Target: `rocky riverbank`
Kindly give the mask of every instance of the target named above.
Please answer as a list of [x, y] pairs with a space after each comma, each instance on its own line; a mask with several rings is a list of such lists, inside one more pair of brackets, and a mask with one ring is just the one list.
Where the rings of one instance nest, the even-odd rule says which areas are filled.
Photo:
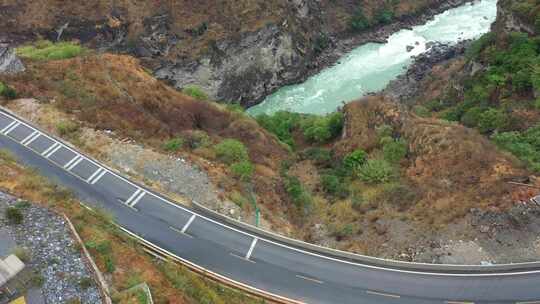
[[391, 81], [381, 93], [385, 96], [400, 102], [405, 102], [415, 97], [421, 87], [420, 83], [431, 73], [433, 67], [441, 64], [456, 57], [464, 55], [465, 51], [472, 41], [466, 40], [453, 45], [438, 43], [428, 45], [428, 51], [414, 58], [414, 61], [404, 74]]

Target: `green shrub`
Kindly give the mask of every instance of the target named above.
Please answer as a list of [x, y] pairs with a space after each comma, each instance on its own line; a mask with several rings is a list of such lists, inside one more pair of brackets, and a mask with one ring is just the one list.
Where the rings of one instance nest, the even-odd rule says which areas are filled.
[[276, 135], [278, 139], [292, 147], [294, 146], [294, 141], [292, 135], [293, 130], [298, 127], [300, 122], [301, 118], [300, 114], [296, 113], [289, 112], [283, 111], [278, 111], [272, 115], [262, 114], [255, 117], [259, 125], [266, 129], [268, 131]]
[[354, 228], [353, 224], [349, 223], [347, 224], [343, 224], [336, 228], [336, 229], [333, 233], [333, 234], [337, 239], [341, 239], [349, 237], [353, 235], [354, 233]]
[[184, 139], [179, 137], [168, 140], [166, 143], [163, 144], [163, 148], [165, 151], [172, 152], [176, 152], [180, 150], [184, 144]]
[[425, 107], [420, 105], [417, 105], [413, 107], [413, 110], [415, 114], [421, 117], [429, 117], [431, 114], [429, 110]]
[[245, 113], [245, 110], [243, 106], [239, 103], [228, 103], [226, 106], [227, 110], [231, 111], [230, 112], [242, 114]]
[[533, 67], [530, 78], [531, 84], [534, 90], [536, 91], [540, 91], [540, 62]]
[[371, 25], [368, 19], [363, 12], [362, 8], [358, 8], [356, 12], [351, 18], [349, 21], [349, 27], [352, 31], [356, 32], [360, 32], [365, 30], [369, 28]]
[[207, 100], [209, 99], [207, 94], [200, 88], [196, 86], [187, 86], [181, 91], [185, 94], [192, 97], [193, 98], [199, 100]]
[[61, 121], [57, 123], [56, 128], [57, 131], [60, 136], [64, 137], [72, 135], [77, 132], [78, 132], [80, 128], [78, 124], [72, 121]]
[[354, 173], [357, 169], [365, 163], [367, 159], [367, 154], [364, 150], [360, 149], [356, 149], [356, 150], [350, 153], [344, 157], [343, 161], [343, 165], [350, 173]]
[[406, 141], [402, 139], [398, 139], [400, 140], [394, 140], [385, 144], [383, 147], [383, 151], [384, 159], [389, 162], [392, 163], [397, 163], [403, 159], [407, 154], [408, 152], [408, 145]]
[[84, 290], [85, 290], [93, 286], [94, 284], [94, 280], [92, 278], [88, 277], [83, 277], [79, 282], [79, 286]]
[[534, 107], [538, 110], [540, 110], [540, 97], [536, 99], [534, 103]]
[[9, 223], [12, 224], [17, 224], [17, 225], [22, 223], [24, 217], [22, 213], [19, 208], [13, 207], [9, 207], [5, 209], [5, 216]]
[[17, 94], [15, 90], [2, 82], [0, 82], [0, 96], [2, 96], [9, 100], [17, 98]]
[[320, 166], [323, 165], [327, 165], [331, 162], [332, 158], [332, 153], [330, 150], [316, 147], [312, 148], [309, 148], [301, 153], [301, 156], [306, 159], [312, 160], [315, 164]]
[[343, 114], [340, 112], [334, 112], [336, 113], [329, 114], [325, 116], [311, 116], [301, 121], [300, 126], [303, 132], [304, 137], [310, 141], [320, 143], [324, 143], [336, 137], [341, 133], [343, 126]]
[[248, 161], [240, 161], [242, 162], [233, 163], [230, 167], [230, 169], [233, 175], [239, 179], [243, 181], [248, 181], [252, 177], [254, 170], [254, 166]]
[[330, 40], [326, 34], [322, 33], [319, 35], [318, 35], [314, 42], [313, 51], [314, 49], [315, 54], [319, 54], [323, 52], [329, 45], [330, 44]]
[[392, 137], [393, 133], [393, 129], [392, 126], [385, 124], [381, 125], [376, 127], [377, 138], [378, 136], [379, 140], [384, 137]]
[[209, 135], [205, 131], [201, 130], [193, 130], [187, 134], [185, 141], [189, 148], [194, 149], [205, 147], [208, 147], [211, 143], [211, 139]]
[[502, 130], [506, 128], [509, 123], [509, 119], [508, 115], [501, 110], [491, 108], [485, 111], [481, 114], [479, 118], [478, 125], [479, 130], [483, 133], [488, 133], [492, 132], [496, 130]]
[[466, 51], [466, 57], [470, 60], [477, 59], [482, 51], [489, 45], [493, 43], [495, 40], [495, 34], [492, 32], [488, 32], [490, 33], [485, 34], [478, 39], [473, 42]]
[[24, 46], [17, 48], [16, 52], [20, 57], [33, 59], [36, 60], [58, 60], [72, 58], [80, 55], [86, 51], [85, 49], [78, 44], [74, 42], [63, 42], [53, 43], [49, 41], [40, 41], [32, 45]]
[[218, 158], [225, 163], [230, 164], [237, 162], [240, 162], [249, 160], [248, 150], [243, 143], [235, 139], [226, 139], [222, 141], [222, 142], [215, 146], [215, 151]]
[[375, 21], [379, 24], [387, 24], [391, 23], [394, 17], [394, 12], [391, 10], [387, 8], [384, 7], [380, 9], [375, 13]]
[[363, 165], [359, 168], [358, 173], [360, 179], [366, 182], [371, 183], [379, 183], [386, 182], [390, 181], [394, 174], [394, 169], [390, 163], [383, 159], [370, 159]]
[[528, 165], [529, 169], [533, 171], [540, 172], [540, 124], [532, 127], [521, 133], [519, 132], [513, 132], [495, 133], [492, 137], [493, 141], [501, 148], [511, 152]]
[[478, 126], [481, 116], [484, 111], [484, 109], [480, 107], [473, 107], [467, 111], [461, 118], [461, 123], [466, 126], [472, 128]]
[[116, 268], [115, 263], [112, 257], [113, 256], [107, 255], [103, 257], [105, 258], [104, 259], [105, 271], [108, 273], [112, 273], [114, 272]]
[[445, 107], [444, 103], [439, 100], [432, 100], [424, 104], [424, 105], [427, 110], [431, 112], [438, 112], [444, 109]]
[[285, 176], [284, 181], [285, 189], [292, 201], [299, 209], [303, 209], [305, 210], [310, 207], [312, 203], [312, 199], [310, 194], [306, 191], [298, 178], [293, 176]]
[[18, 246], [14, 248], [12, 253], [19, 258], [22, 262], [27, 263], [30, 261], [31, 257], [30, 250], [25, 247], [20, 247]]
[[334, 175], [325, 174], [321, 176], [321, 182], [323, 189], [326, 193], [333, 194], [335, 194], [339, 188], [340, 182], [338, 177]]

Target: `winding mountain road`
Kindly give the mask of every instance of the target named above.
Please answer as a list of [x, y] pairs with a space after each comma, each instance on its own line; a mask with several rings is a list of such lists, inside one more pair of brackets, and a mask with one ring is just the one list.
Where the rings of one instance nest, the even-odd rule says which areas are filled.
[[247, 230], [241, 226], [222, 221], [215, 217], [181, 206], [154, 192], [119, 175], [101, 164], [8, 112], [0, 110], [0, 149], [10, 150], [21, 163], [38, 169], [41, 174], [73, 191], [80, 199], [92, 207], [100, 207], [109, 210], [123, 229], [174, 255], [183, 261], [212, 273], [225, 280], [290, 303], [360, 304], [365, 303], [385, 304], [390, 303], [495, 303], [540, 304], [540, 263], [508, 265], [501, 267], [485, 266], [472, 268], [447, 266], [403, 263], [372, 259], [365, 263], [360, 260], [342, 258], [320, 251], [311, 250], [270, 237], [264, 233], [258, 233], [255, 228]]

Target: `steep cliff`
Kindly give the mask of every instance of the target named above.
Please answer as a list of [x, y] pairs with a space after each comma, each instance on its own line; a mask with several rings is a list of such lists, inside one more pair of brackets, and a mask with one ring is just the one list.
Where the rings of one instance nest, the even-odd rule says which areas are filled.
[[[144, 64], [156, 73], [157, 77], [168, 81], [180, 89], [190, 85], [196, 85], [202, 88], [214, 99], [251, 105], [259, 101], [265, 96], [283, 85], [302, 80], [311, 73], [333, 62], [337, 57], [323, 53], [339, 42], [352, 36], [357, 38], [347, 42], [347, 48], [367, 40], [381, 40], [390, 32], [417, 22], [421, 22], [435, 13], [462, 3], [467, 0], [439, 0], [403, 1], [373, 0], [357, 1], [345, 0], [333, 1], [297, 0], [213, 1], [209, 0], [195, 1], [182, 0], [168, 1], [72, 1], [68, 2], [44, 0], [31, 1], [3, 0], [0, 4], [0, 40], [16, 42], [23, 40], [33, 40], [40, 36], [53, 41], [77, 39], [90, 46], [100, 49], [127, 52], [143, 59]], [[355, 34], [351, 32], [351, 21], [361, 19], [366, 28]], [[373, 30], [383, 27], [375, 35]]]

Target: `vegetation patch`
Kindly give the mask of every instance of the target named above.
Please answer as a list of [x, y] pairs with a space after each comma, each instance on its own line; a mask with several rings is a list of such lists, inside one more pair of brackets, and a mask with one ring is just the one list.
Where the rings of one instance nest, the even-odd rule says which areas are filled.
[[275, 135], [283, 142], [295, 148], [294, 132], [298, 132], [304, 139], [313, 143], [326, 143], [340, 135], [343, 127], [344, 120], [342, 112], [335, 112], [324, 116], [300, 114], [283, 111], [279, 111], [272, 115], [262, 114], [257, 116], [256, 119], [259, 125]]
[[214, 147], [215, 151], [218, 158], [223, 162], [227, 164], [232, 164], [236, 162], [241, 162], [249, 160], [249, 155], [247, 149], [243, 143], [235, 139], [226, 139], [221, 142]]
[[63, 42], [53, 43], [46, 40], [42, 40], [30, 45], [23, 46], [16, 49], [17, 55], [21, 57], [26, 58], [37, 60], [58, 60], [71, 58], [76, 57], [86, 52], [86, 49], [74, 42]]
[[192, 97], [193, 98], [198, 100], [205, 101], [209, 99], [208, 95], [199, 87], [195, 86], [187, 86], [181, 91], [185, 94]]
[[17, 92], [13, 88], [2, 82], [0, 82], [0, 95], [9, 100], [17, 98]]

